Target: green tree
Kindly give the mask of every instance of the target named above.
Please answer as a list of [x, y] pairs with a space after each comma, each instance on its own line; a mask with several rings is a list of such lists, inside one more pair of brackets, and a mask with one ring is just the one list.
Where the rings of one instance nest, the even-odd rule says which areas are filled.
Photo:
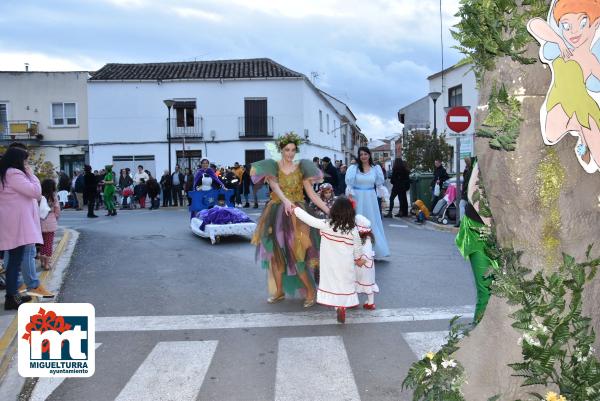
[[425, 171], [429, 172], [434, 170], [434, 162], [437, 158], [446, 164], [451, 160], [452, 149], [445, 140], [445, 134], [434, 137], [427, 133], [421, 132], [415, 132], [407, 135], [403, 153], [406, 161], [408, 165], [412, 170]]
[[[38, 178], [41, 181], [48, 178], [54, 179], [56, 176], [55, 168], [52, 162], [45, 160], [45, 155], [42, 151], [29, 148], [29, 153], [30, 155], [28, 161], [34, 173]], [[0, 145], [0, 156], [3, 155], [7, 148]]]

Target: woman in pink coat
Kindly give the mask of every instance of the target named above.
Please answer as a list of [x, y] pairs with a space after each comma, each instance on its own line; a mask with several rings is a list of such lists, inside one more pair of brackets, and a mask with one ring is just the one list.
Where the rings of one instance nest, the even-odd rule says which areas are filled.
[[10, 146], [0, 160], [0, 228], [0, 250], [8, 251], [9, 259], [6, 269], [6, 297], [5, 310], [17, 309], [20, 304], [32, 299], [26, 295], [19, 295], [17, 289], [17, 279], [26, 246], [38, 243], [43, 243], [41, 232], [38, 201], [41, 197], [41, 187], [39, 181], [27, 164], [28, 152], [20, 147]]

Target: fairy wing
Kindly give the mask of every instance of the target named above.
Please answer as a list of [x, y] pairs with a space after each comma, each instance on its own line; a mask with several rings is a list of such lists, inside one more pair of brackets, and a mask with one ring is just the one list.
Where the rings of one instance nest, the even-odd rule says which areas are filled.
[[[276, 161], [280, 161], [282, 157], [282, 156], [274, 142], [266, 142], [265, 146], [269, 153], [270, 157], [271, 158]], [[294, 161], [297, 161], [301, 159], [300, 154], [300, 152], [297, 152]]]

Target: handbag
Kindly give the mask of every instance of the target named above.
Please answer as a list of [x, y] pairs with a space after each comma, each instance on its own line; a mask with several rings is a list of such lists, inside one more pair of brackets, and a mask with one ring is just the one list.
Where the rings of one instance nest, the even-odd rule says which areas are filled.
[[39, 214], [41, 219], [44, 220], [47, 218], [51, 210], [51, 209], [48, 204], [47, 200], [43, 195], [39, 203]]
[[435, 196], [439, 196], [441, 192], [440, 186], [437, 182], [434, 187], [433, 194]]

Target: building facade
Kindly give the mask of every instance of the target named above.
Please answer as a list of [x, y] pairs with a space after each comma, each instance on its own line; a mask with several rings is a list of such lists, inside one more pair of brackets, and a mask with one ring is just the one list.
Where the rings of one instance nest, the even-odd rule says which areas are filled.
[[[456, 135], [447, 127], [446, 120], [446, 113], [448, 109], [457, 106], [463, 106], [468, 108], [471, 114], [471, 123], [468, 129], [460, 134], [461, 141], [460, 152], [460, 159], [474, 154], [475, 114], [479, 96], [477, 88], [475, 75], [471, 68], [470, 63], [465, 65], [456, 65], [428, 77], [430, 92], [441, 92], [441, 96], [437, 99], [434, 117], [433, 101], [429, 99], [431, 106], [429, 109], [429, 119], [433, 122], [435, 117], [438, 133], [446, 133], [446, 140], [454, 150], [451, 166], [447, 166], [448, 171], [454, 172], [456, 164]], [[464, 167], [464, 163], [461, 159], [461, 171]]]
[[54, 166], [70, 175], [77, 169], [82, 170], [87, 157], [88, 135], [87, 80], [90, 74], [84, 71], [66, 72], [17, 72], [1, 71], [0, 76], [0, 144], [5, 145], [15, 141], [24, 142], [34, 153], [41, 152], [46, 160], [51, 162]]
[[446, 140], [453, 150], [451, 161], [446, 167], [449, 172], [455, 172], [456, 166], [456, 139], [457, 135], [448, 128], [446, 122], [446, 114], [449, 109], [456, 106], [465, 106], [470, 110], [472, 121], [470, 127], [464, 132], [460, 134], [461, 142], [460, 151], [461, 171], [464, 167], [463, 157], [474, 155], [474, 126], [476, 107], [478, 103], [478, 94], [474, 72], [470, 70], [471, 65], [466, 64], [461, 66], [455, 65], [428, 77], [430, 94], [438, 92], [439, 96], [436, 101], [434, 111], [434, 103], [430, 95], [426, 95], [412, 103], [399, 109], [398, 118], [403, 125], [402, 138], [409, 134], [419, 132], [431, 133], [435, 125], [438, 134], [446, 134]]
[[[286, 132], [293, 131], [309, 141], [301, 147], [301, 157], [306, 158], [329, 156], [332, 160], [343, 159], [341, 127], [344, 116], [339, 113], [331, 102], [304, 75], [291, 70], [269, 59], [236, 60], [143, 64], [108, 64], [92, 75], [88, 82], [90, 146], [90, 161], [94, 168], [113, 163], [118, 168], [142, 165], [156, 175], [160, 175], [169, 168], [169, 154], [172, 168], [177, 164], [195, 169], [203, 157], [214, 163], [227, 166], [237, 162], [244, 164], [270, 157], [266, 144]], [[165, 100], [172, 102], [170, 116]]]
[[351, 110], [348, 105], [335, 97], [323, 91], [320, 91], [330, 102], [336, 109], [341, 118], [341, 125], [338, 127], [334, 127], [334, 131], [340, 130], [341, 136], [341, 141], [342, 151], [344, 155], [343, 162], [347, 165], [358, 153], [358, 148], [361, 146], [367, 146], [367, 138], [362, 132], [357, 124], [357, 118]]

